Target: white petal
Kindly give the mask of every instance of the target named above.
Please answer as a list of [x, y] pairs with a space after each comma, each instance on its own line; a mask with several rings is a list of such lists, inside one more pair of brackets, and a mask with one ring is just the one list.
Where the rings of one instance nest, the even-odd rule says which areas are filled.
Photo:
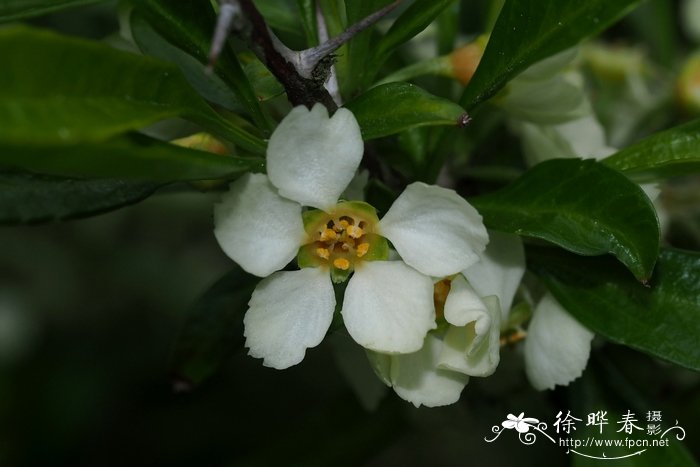
[[392, 355], [366, 350], [366, 355], [372, 369], [381, 382], [390, 387], [392, 386], [391, 381], [391, 361]]
[[392, 242], [398, 252], [406, 263], [424, 274], [436, 277], [443, 277], [458, 273], [476, 262], [488, 242], [488, 235], [480, 215], [469, 203], [452, 190], [417, 182], [408, 186], [393, 204], [379, 224], [379, 232]]
[[445, 302], [444, 311], [444, 316], [447, 322], [455, 326], [464, 326], [468, 323], [476, 321], [484, 318], [490, 321], [486, 307], [484, 303], [464, 277], [460, 274], [452, 280], [450, 289]]
[[353, 339], [365, 348], [385, 353], [407, 353], [414, 352], [421, 348], [426, 332], [436, 327], [433, 297], [433, 285], [432, 280], [399, 261], [375, 261], [360, 264], [349, 282], [345, 292], [342, 313], [346, 329]]
[[583, 75], [579, 72], [569, 71], [558, 74], [546, 79], [515, 79], [510, 82], [503, 98], [496, 101], [511, 117], [535, 124], [546, 125], [556, 124], [583, 117], [591, 112], [590, 104], [582, 90], [583, 84]]
[[459, 327], [455, 326], [450, 326], [447, 331], [439, 361], [439, 367], [461, 372], [468, 375], [481, 377], [488, 376], [494, 373], [500, 361], [500, 313], [497, 296], [489, 296], [482, 299], [486, 307], [485, 312], [474, 321], [466, 326]]
[[604, 130], [602, 126], [593, 114], [558, 125], [542, 125], [521, 121], [510, 122], [513, 129], [522, 136], [523, 149], [529, 165], [534, 165], [543, 161], [554, 158], [579, 157], [600, 159], [617, 151], [613, 148], [607, 145]]
[[329, 273], [321, 268], [306, 268], [298, 271], [286, 271], [278, 272], [260, 282], [253, 293], [244, 319], [246, 343], [251, 356], [264, 359], [263, 365], [279, 369], [283, 369], [298, 364], [304, 358], [305, 350], [321, 343], [331, 323], [336, 302], [333, 288]]
[[490, 240], [480, 261], [463, 271], [464, 275], [479, 296], [483, 297], [495, 294], [499, 299], [501, 308], [501, 318], [504, 319], [508, 316], [514, 296], [525, 272], [525, 260], [524, 251], [521, 239], [516, 235], [494, 232], [489, 232]]
[[441, 339], [431, 333], [426, 336], [424, 345], [418, 352], [404, 355], [395, 355], [391, 357], [391, 379], [395, 392], [402, 398], [418, 407], [422, 405], [433, 407], [448, 405], [458, 401], [461, 393], [469, 379], [467, 375], [437, 368], [438, 359], [442, 345]]
[[223, 251], [249, 273], [264, 277], [284, 267], [295, 257], [306, 234], [303, 227], [301, 207], [298, 203], [280, 197], [265, 175], [259, 174], [247, 174], [231, 184], [228, 192], [224, 194], [222, 200], [214, 208], [214, 233]]
[[556, 126], [555, 129], [562, 138], [567, 141], [571, 148], [575, 157], [602, 159], [616, 152], [616, 149], [607, 145], [606, 140], [605, 131], [601, 123], [597, 119], [592, 113], [586, 117]]
[[518, 76], [516, 79], [538, 80], [542, 80], [550, 78], [559, 74], [564, 70], [569, 67], [579, 54], [579, 47], [572, 47], [538, 62], [532, 65]]
[[341, 108], [329, 119], [327, 110], [322, 104], [316, 104], [310, 112], [305, 106], [297, 106], [283, 119], [270, 138], [267, 151], [267, 171], [271, 181], [279, 190], [280, 194], [304, 205], [326, 210], [335, 205], [339, 197], [351, 181], [360, 163], [364, 148], [359, 126], [354, 116], [349, 110]]
[[524, 352], [526, 372], [531, 383], [537, 390], [553, 389], [555, 385], [567, 385], [582, 374], [588, 360], [594, 334], [569, 315], [551, 294], [547, 294], [536, 307], [528, 331], [524, 346]]

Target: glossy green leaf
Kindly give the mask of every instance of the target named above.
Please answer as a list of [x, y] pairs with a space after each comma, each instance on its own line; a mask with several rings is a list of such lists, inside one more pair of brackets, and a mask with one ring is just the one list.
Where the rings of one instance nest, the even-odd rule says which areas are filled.
[[264, 153], [264, 141], [233, 125], [213, 111], [188, 85], [176, 67], [149, 58], [115, 50], [98, 43], [62, 36], [46, 31], [24, 28], [8, 28], [0, 31], [0, 53], [6, 67], [13, 73], [0, 73], [0, 142], [7, 144], [70, 144], [82, 141], [95, 142], [169, 118], [185, 117], [252, 152]]
[[301, 37], [302, 33], [302, 28], [296, 7], [291, 1], [267, 0], [256, 0], [255, 4], [263, 16], [270, 27], [277, 31], [293, 36], [297, 36]]
[[602, 161], [606, 165], [621, 171], [638, 181], [652, 181], [674, 176], [700, 172], [700, 120], [695, 120], [682, 125], [653, 135], [618, 152]]
[[66, 9], [100, 3], [104, 3], [108, 0], [0, 0], [0, 22], [12, 21], [24, 18], [33, 17]]
[[316, 2], [313, 0], [297, 0], [297, 7], [299, 11], [302, 25], [306, 38], [306, 43], [307, 47], [314, 47], [319, 44], [318, 31], [316, 13]]
[[447, 8], [456, 2], [453, 0], [416, 0], [396, 19], [390, 28], [377, 44], [375, 55], [375, 66], [381, 64], [393, 50], [411, 39], [426, 28], [439, 15]]
[[141, 201], [152, 194], [158, 188], [156, 184], [123, 180], [102, 179], [98, 180], [87, 180], [53, 177], [22, 172], [0, 172], [0, 224], [31, 223], [61, 220], [92, 215], [112, 210]]
[[395, 82], [378, 86], [371, 89], [344, 106], [353, 112], [359, 123], [365, 140], [377, 138], [397, 133], [407, 129], [422, 126], [445, 125], [459, 126], [464, 124], [465, 111], [458, 105], [448, 100], [435, 96], [412, 84], [400, 82]]
[[0, 144], [0, 166], [58, 176], [88, 178], [120, 178], [158, 182], [182, 181], [236, 177], [247, 171], [262, 171], [264, 163], [262, 158], [246, 158], [219, 155], [169, 144], [138, 134], [124, 136], [96, 143], [86, 143], [71, 145], [31, 145], [27, 144], [15, 145]]
[[244, 69], [245, 73], [253, 86], [257, 99], [261, 101], [266, 101], [281, 95], [285, 93], [285, 89], [280, 83], [257, 57], [253, 57], [249, 62], [245, 64]]
[[243, 318], [254, 287], [260, 279], [247, 273], [237, 267], [216, 282], [190, 309], [189, 316], [176, 344], [171, 368], [177, 384], [184, 384], [188, 388], [199, 384], [215, 373], [223, 362], [237, 350], [242, 349], [244, 344], [243, 329]]
[[[373, 39], [377, 34], [374, 28], [369, 28], [353, 37], [348, 43], [346, 53], [338, 52], [347, 57], [345, 66], [340, 68], [345, 72], [340, 78], [340, 83], [343, 87], [346, 95], [353, 96], [367, 85], [373, 76], [373, 71], [367, 65], [368, 57], [371, 57]], [[347, 28], [391, 3], [391, 0], [355, 0], [345, 2]]]
[[531, 247], [527, 249], [528, 267], [540, 277], [561, 304], [586, 327], [611, 340], [692, 369], [700, 371], [700, 348], [697, 344], [700, 328], [700, 253], [675, 250], [662, 250], [653, 277], [647, 287], [633, 280], [620, 265], [611, 259], [604, 257], [588, 258], [575, 256], [553, 248]]
[[539, 164], [510, 185], [494, 193], [474, 198], [470, 200], [483, 216], [486, 226], [492, 229], [544, 239], [580, 255], [599, 255], [610, 253], [617, 257], [641, 281], [651, 276], [659, 249], [659, 226], [653, 206], [639, 186], [630, 181], [623, 175], [592, 160], [566, 159], [556, 159]]
[[[153, 0], [136, 2], [135, 11], [132, 15], [134, 38], [142, 50], [158, 53], [154, 48], [158, 45], [148, 41], [149, 37], [144, 34], [143, 21], [147, 21], [154, 30], [168, 42], [196, 59], [202, 66], [200, 73], [204, 72], [204, 65], [208, 63], [208, 56], [212, 35], [216, 22], [216, 16], [208, 0], [187, 1]], [[215, 68], [216, 73], [236, 94], [240, 102], [247, 110], [258, 127], [269, 130], [270, 125], [263, 112], [254, 90], [247, 78], [232, 48], [224, 47]], [[175, 62], [182, 68], [183, 64], [180, 60]]]
[[581, 40], [599, 33], [630, 11], [640, 0], [507, 0], [500, 13], [481, 61], [475, 73], [460, 100], [461, 104], [469, 111], [495, 94], [511, 79], [531, 65], [558, 52], [578, 44]]
[[232, 111], [243, 113], [244, 109], [235, 94], [218, 75], [207, 73], [205, 67], [201, 61], [179, 48], [173, 45], [155, 31], [139, 12], [133, 12], [130, 19], [130, 24], [132, 36], [143, 53], [165, 61], [172, 62], [178, 66], [189, 83], [200, 95], [210, 102]]

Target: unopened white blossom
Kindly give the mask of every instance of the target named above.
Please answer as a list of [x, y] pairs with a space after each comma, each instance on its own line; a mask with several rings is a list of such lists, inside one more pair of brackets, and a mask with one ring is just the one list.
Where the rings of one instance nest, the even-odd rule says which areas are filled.
[[423, 346], [418, 352], [404, 355], [387, 355], [368, 351], [369, 359], [377, 375], [401, 397], [418, 407], [422, 405], [432, 407], [448, 405], [456, 402], [471, 377], [487, 377], [494, 373], [500, 361], [500, 335], [502, 318], [507, 312], [501, 312], [502, 304], [509, 308], [525, 270], [523, 246], [519, 238], [513, 235], [491, 233], [491, 241], [479, 261], [451, 279], [442, 279], [435, 283], [435, 299], [438, 309], [442, 311], [442, 324], [435, 330], [428, 333]]

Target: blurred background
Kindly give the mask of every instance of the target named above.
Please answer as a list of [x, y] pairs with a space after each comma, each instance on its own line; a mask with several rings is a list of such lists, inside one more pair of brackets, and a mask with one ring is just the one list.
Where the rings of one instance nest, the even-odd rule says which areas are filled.
[[[217, 193], [202, 193], [187, 186], [174, 186], [136, 205], [86, 219], [27, 226], [0, 226], [0, 466], [164, 466], [367, 465], [371, 466], [578, 465], [599, 462], [577, 457], [542, 440], [528, 447], [507, 432], [494, 443], [484, 441], [509, 413], [537, 417], [551, 425], [558, 411], [570, 410], [580, 418], [600, 408], [614, 413], [662, 411], [666, 427], [678, 420], [688, 433], [685, 441], [614, 465], [693, 465], [700, 452], [700, 375], [616, 345], [597, 340], [588, 370], [571, 387], [549, 392], [537, 392], [527, 384], [519, 346], [504, 347], [500, 368], [492, 378], [471, 380], [457, 405], [438, 409], [416, 408], [387, 392], [373, 409], [367, 409], [336, 364], [336, 353], [328, 342], [310, 351], [302, 364], [285, 371], [270, 370], [235, 347], [240, 340], [240, 324], [211, 332], [224, 334], [231, 344], [212, 350], [221, 366], [200, 383], [182, 375], [176, 345], [201, 296], [234, 266], [217, 245], [213, 235], [212, 208]], [[679, 180], [663, 193], [673, 217], [669, 245], [699, 249], [698, 179]], [[38, 18], [30, 23], [79, 36], [101, 39], [115, 34], [119, 27], [116, 3]], [[650, 3], [608, 33], [611, 39], [633, 37], [639, 41], [658, 1]], [[677, 63], [667, 56], [686, 50], [674, 39], [668, 44], [656, 37], [640, 47], [651, 56]]]

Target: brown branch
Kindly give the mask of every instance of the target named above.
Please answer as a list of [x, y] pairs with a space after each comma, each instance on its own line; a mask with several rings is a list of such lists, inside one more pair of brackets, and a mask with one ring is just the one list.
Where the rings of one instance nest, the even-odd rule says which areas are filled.
[[310, 108], [319, 101], [332, 113], [337, 109], [337, 104], [324, 85], [330, 75], [334, 60], [332, 53], [357, 34], [370, 26], [398, 6], [402, 0], [396, 0], [387, 6], [351, 26], [337, 37], [325, 41], [316, 47], [297, 52], [290, 50], [272, 32], [252, 0], [221, 0], [221, 8], [209, 56], [210, 70], [220, 54], [230, 30], [234, 29], [248, 44], [251, 49], [285, 88], [289, 101], [294, 105], [304, 105]]

